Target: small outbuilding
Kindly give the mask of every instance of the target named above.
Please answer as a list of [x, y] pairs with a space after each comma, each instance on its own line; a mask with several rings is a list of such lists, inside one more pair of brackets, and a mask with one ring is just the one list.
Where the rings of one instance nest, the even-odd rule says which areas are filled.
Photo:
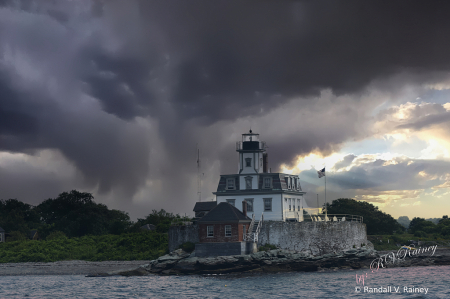
[[247, 233], [252, 220], [239, 210], [230, 204], [223, 201], [215, 207], [197, 222], [198, 226], [199, 243], [196, 244], [195, 255], [199, 257], [249, 254], [256, 251], [256, 242], [244, 242], [244, 234]]
[[5, 242], [5, 231], [4, 229], [0, 227], [0, 243], [3, 242]]

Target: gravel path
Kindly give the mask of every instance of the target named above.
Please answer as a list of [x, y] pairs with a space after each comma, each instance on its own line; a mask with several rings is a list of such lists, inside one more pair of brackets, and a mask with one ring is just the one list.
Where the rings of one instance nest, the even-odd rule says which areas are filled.
[[45, 263], [0, 263], [0, 276], [34, 275], [86, 275], [94, 273], [110, 272], [120, 270], [129, 270], [134, 269], [144, 264], [148, 264], [148, 261], [112, 261], [94, 262], [74, 260], [72, 261], [64, 261]]

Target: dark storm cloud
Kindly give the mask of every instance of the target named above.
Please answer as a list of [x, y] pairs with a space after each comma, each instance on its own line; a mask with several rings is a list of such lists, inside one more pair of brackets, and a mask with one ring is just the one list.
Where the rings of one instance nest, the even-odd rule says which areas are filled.
[[[142, 14], [150, 16], [167, 37], [167, 52], [176, 55], [184, 50], [182, 60], [175, 68], [176, 80], [173, 86], [175, 90], [172, 100], [180, 116], [189, 118], [208, 115], [211, 121], [239, 117], [243, 113], [252, 114], [261, 109], [270, 110], [292, 96], [316, 94], [323, 88], [330, 88], [338, 94], [351, 93], [362, 90], [372, 80], [405, 71], [424, 73], [449, 69], [450, 63], [448, 56], [450, 45], [447, 39], [450, 29], [446, 9], [448, 2], [374, 1], [318, 1], [270, 3], [250, 2], [189, 2], [181, 4], [177, 2], [153, 2], [145, 1], [141, 3]], [[233, 107], [234, 113], [226, 108]], [[282, 95], [274, 99], [273, 95]]]
[[[88, 186], [96, 186], [105, 193], [121, 187], [130, 199], [147, 180], [161, 182], [161, 190], [152, 195], [160, 201], [175, 198], [169, 205], [178, 206], [186, 196], [195, 168], [195, 144], [201, 142], [205, 162], [221, 161], [221, 170], [235, 167], [233, 144], [240, 138], [230, 138], [230, 132], [247, 131], [252, 122], [240, 121], [246, 118], [258, 118], [255, 129], [270, 143], [270, 160], [274, 169], [282, 163], [291, 163], [297, 154], [317, 150], [330, 154], [346, 140], [363, 136], [367, 108], [373, 104], [360, 99], [348, 101], [339, 96], [363, 93], [371, 82], [405, 72], [415, 74], [410, 80], [418, 83], [438, 81], [450, 68], [450, 48], [449, 3], [445, 1], [302, 1], [298, 2], [224, 1], [5, 1], [0, 11], [0, 125], [0, 149], [15, 152], [50, 148], [61, 152], [82, 174]], [[320, 108], [316, 106], [325, 88], [332, 93]], [[151, 125], [142, 125], [137, 117], [147, 118]], [[285, 123], [294, 119], [296, 123], [285, 128]], [[233, 122], [239, 122], [239, 128], [233, 127]]]
[[411, 123], [397, 126], [398, 129], [406, 129], [410, 128], [415, 130], [419, 130], [424, 128], [449, 122], [450, 120], [450, 112], [444, 112], [442, 113], [425, 116]]
[[404, 157], [402, 158], [395, 158], [391, 161], [381, 159], [352, 166], [350, 170], [343, 172], [339, 172], [333, 173], [329, 180], [336, 188], [349, 189], [362, 189], [378, 191], [405, 190], [427, 189], [444, 183], [443, 178], [448, 172], [450, 165], [449, 161], [437, 160], [430, 160], [412, 159]]
[[338, 170], [342, 168], [344, 168], [351, 165], [352, 161], [356, 158], [356, 156], [352, 154], [345, 156], [342, 161], [336, 163], [333, 168], [336, 170]]

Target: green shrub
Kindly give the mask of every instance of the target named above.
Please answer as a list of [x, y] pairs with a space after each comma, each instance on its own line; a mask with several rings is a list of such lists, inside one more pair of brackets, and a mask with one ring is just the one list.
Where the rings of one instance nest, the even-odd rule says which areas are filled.
[[277, 246], [270, 244], [266, 244], [264, 245], [260, 247], [259, 246], [259, 251], [267, 251], [277, 249]]
[[195, 244], [191, 242], [186, 242], [182, 244], [178, 247], [180, 248], [187, 252], [189, 252], [189, 253], [195, 250]]
[[55, 231], [51, 233], [46, 237], [46, 240], [62, 239], [67, 239], [67, 237], [63, 232], [59, 231]]
[[117, 235], [87, 236], [79, 238], [65, 238], [60, 235], [60, 237], [48, 238], [44, 241], [12, 241], [4, 243], [0, 247], [0, 263], [15, 262], [49, 262], [65, 260], [81, 260], [96, 261], [119, 260], [152, 260], [167, 253], [168, 249], [168, 235], [155, 232], [140, 232]]
[[27, 238], [25, 234], [19, 231], [12, 231], [7, 239], [8, 242], [15, 241], [23, 241], [27, 240]]

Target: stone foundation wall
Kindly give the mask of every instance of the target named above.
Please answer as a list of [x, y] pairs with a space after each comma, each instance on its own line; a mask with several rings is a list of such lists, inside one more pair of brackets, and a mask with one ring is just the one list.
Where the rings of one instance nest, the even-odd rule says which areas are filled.
[[[258, 247], [267, 244], [273, 244], [283, 249], [304, 252], [314, 255], [320, 255], [352, 249], [356, 248], [360, 248], [362, 244], [368, 244], [365, 224], [356, 222], [291, 222], [265, 221], [261, 228], [258, 241]], [[174, 251], [182, 244], [186, 242], [199, 243], [198, 225], [190, 225], [188, 226], [172, 226], [169, 230], [169, 248], [170, 252]]]
[[313, 255], [320, 255], [347, 250], [355, 248], [360, 248], [362, 244], [367, 244], [366, 225], [362, 223], [354, 222], [290, 222], [266, 221], [262, 225], [258, 240], [258, 247], [267, 244], [273, 244], [283, 249], [292, 250], [309, 253]]
[[196, 225], [188, 225], [186, 226], [171, 226], [169, 230], [168, 237], [169, 251], [171, 252], [179, 248], [180, 245], [186, 242], [199, 243], [198, 226]]
[[222, 256], [239, 255], [243, 254], [242, 249], [246, 250], [245, 249], [245, 242], [226, 242], [222, 243], [200, 243], [196, 244], [195, 249], [195, 257], [199, 257]]

